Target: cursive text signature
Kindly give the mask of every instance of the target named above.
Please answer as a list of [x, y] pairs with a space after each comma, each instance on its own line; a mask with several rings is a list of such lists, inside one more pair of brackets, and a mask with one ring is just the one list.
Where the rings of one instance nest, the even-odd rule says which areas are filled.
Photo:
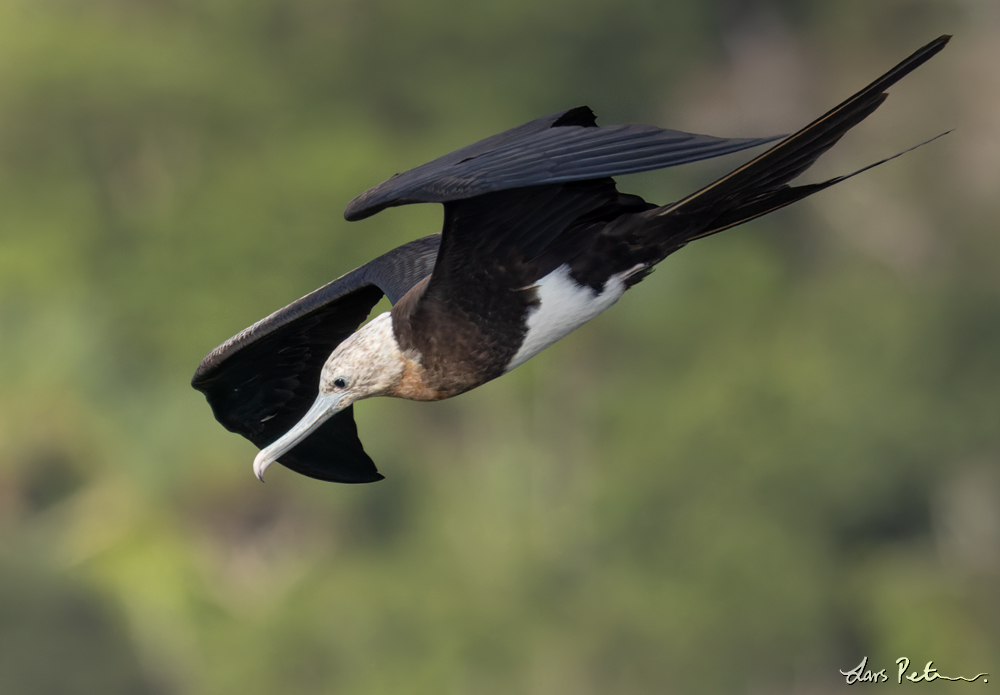
[[[907, 674], [911, 661], [905, 657], [901, 657], [896, 660], [897, 670], [897, 683], [902, 683], [904, 679], [914, 683], [939, 680], [975, 682], [982, 678], [984, 683], [988, 683], [988, 673], [980, 673], [973, 677], [957, 676], [947, 676], [940, 673], [933, 666], [933, 661], [927, 662], [922, 672], [915, 670]], [[884, 682], [888, 681], [887, 669], [875, 670], [868, 668], [868, 658], [866, 655], [856, 667], [848, 671], [839, 671], [846, 679], [847, 685], [862, 682]]]

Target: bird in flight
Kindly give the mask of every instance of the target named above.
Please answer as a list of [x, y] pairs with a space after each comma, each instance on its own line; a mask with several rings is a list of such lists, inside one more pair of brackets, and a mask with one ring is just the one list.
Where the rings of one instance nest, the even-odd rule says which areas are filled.
[[[355, 198], [344, 211], [347, 220], [361, 220], [388, 207], [421, 202], [444, 204], [444, 230], [394, 249], [266, 317], [211, 351], [199, 365], [191, 385], [204, 393], [220, 424], [262, 448], [252, 466], [259, 479], [274, 461], [312, 478], [343, 483], [371, 482], [383, 479], [361, 445], [352, 413], [354, 402], [377, 395], [423, 401], [438, 400], [464, 393], [506, 373], [613, 305], [666, 257], [691, 242], [770, 213], [895, 157], [891, 157], [847, 175], [800, 187], [788, 185], [847, 132], [882, 105], [888, 88], [944, 48], [950, 37], [944, 35], [919, 50], [843, 103], [730, 173], [674, 203], [660, 206], [617, 190], [613, 176], [659, 169], [736, 152], [780, 139], [725, 139], [639, 125], [597, 126], [593, 112], [585, 106], [546, 116], [493, 136], [391, 178]], [[358, 328], [384, 294], [393, 308]]]

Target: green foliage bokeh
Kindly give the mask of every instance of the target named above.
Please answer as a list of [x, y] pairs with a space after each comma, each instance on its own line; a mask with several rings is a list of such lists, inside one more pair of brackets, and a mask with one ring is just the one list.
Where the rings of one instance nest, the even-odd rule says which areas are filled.
[[[836, 692], [863, 655], [894, 678], [896, 657], [934, 663], [947, 676], [1000, 670], [1000, 261], [998, 17], [988, 0], [621, 2], [602, 0], [488, 3], [376, 0], [6, 0], [0, 14], [0, 691], [138, 693], [651, 693]], [[360, 488], [317, 483], [275, 467], [262, 487], [250, 473], [254, 447], [222, 429], [188, 381], [203, 353], [255, 320], [399, 243], [435, 231], [441, 214], [434, 206], [395, 209], [351, 226], [340, 215], [349, 198], [393, 173], [533, 117], [586, 103], [607, 123], [634, 121], [740, 137], [788, 131], [805, 123], [931, 38], [957, 33], [947, 50], [897, 87], [884, 107], [819, 164], [816, 176], [841, 174], [953, 127], [956, 133], [798, 206], [680, 252], [603, 316], [501, 380], [440, 405], [373, 400], [356, 408], [362, 439], [388, 479]], [[620, 187], [664, 203], [723, 173], [738, 158], [623, 180]], [[937, 682], [935, 692], [980, 687]]]

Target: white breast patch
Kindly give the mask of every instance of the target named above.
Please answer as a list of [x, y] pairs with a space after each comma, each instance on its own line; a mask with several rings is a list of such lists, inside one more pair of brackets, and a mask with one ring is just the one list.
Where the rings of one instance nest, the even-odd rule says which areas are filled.
[[610, 307], [621, 297], [626, 288], [624, 279], [639, 270], [642, 266], [611, 276], [606, 283], [602, 292], [598, 293], [588, 286], [579, 284], [571, 278], [569, 266], [563, 265], [539, 280], [535, 285], [540, 303], [531, 309], [527, 319], [527, 333], [521, 346], [506, 368], [508, 372]]

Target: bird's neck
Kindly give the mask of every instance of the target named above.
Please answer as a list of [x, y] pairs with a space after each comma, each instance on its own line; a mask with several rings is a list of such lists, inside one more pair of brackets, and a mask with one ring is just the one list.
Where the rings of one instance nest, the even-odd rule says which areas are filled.
[[[385, 396], [424, 401], [439, 400], [457, 394], [457, 391], [435, 388], [421, 362], [421, 354], [415, 349], [402, 350], [395, 335], [391, 313], [385, 311], [360, 329], [339, 347], [338, 351], [355, 353], [358, 372], [367, 385], [364, 397]], [[324, 381], [329, 382], [337, 375], [332, 373], [324, 375]], [[335, 352], [331, 362], [339, 355]]]
[[404, 357], [405, 363], [403, 374], [396, 387], [389, 395], [395, 397], [418, 401], [430, 401], [441, 400], [456, 395], [462, 391], [454, 389], [435, 387], [432, 383], [426, 370], [417, 359]]

